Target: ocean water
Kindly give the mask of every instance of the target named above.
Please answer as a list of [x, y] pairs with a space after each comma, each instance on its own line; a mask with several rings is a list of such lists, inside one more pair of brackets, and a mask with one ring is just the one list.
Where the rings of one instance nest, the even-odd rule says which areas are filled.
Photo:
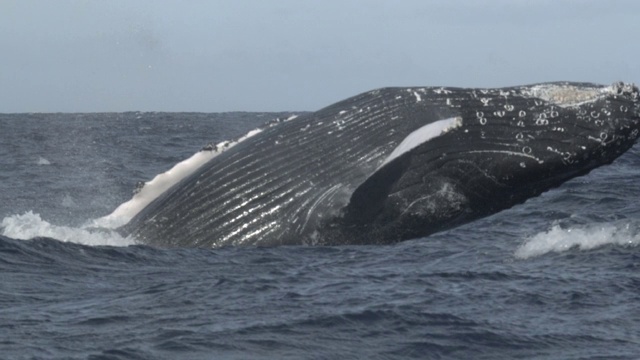
[[212, 142], [235, 138], [271, 119], [291, 115], [287, 113], [128, 113], [90, 114], [0, 114], [0, 359], [463, 359], [529, 358], [534, 359], [640, 359], [640, 150], [637, 146], [611, 165], [602, 167], [512, 209], [443, 233], [390, 246], [361, 246], [192, 249], [158, 249], [91, 226], [93, 220], [105, 215], [130, 198], [138, 182], [147, 181]]

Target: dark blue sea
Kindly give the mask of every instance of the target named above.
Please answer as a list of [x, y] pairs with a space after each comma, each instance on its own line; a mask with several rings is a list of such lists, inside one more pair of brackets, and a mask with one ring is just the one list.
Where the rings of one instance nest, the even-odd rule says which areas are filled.
[[111, 213], [118, 205], [130, 199], [137, 183], [150, 180], [209, 143], [236, 138], [272, 119], [290, 115], [282, 113], [127, 113], [77, 114], [0, 114], [0, 359], [491, 359], [514, 358], [541, 359], [640, 359], [640, 147], [636, 146], [615, 162], [509, 210], [453, 230], [391, 246], [279, 247], [268, 248], [168, 249], [150, 247], [90, 225], [92, 220]]

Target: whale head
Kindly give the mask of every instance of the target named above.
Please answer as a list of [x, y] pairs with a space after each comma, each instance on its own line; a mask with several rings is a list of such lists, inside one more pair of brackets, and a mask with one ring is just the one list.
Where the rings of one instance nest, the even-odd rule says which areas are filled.
[[640, 101], [638, 88], [630, 84], [618, 83], [608, 86], [560, 82], [509, 88], [473, 91], [473, 96], [465, 98], [455, 117], [434, 122], [444, 128], [434, 137], [433, 132], [421, 142], [414, 133], [410, 146], [394, 152], [381, 168], [354, 192], [345, 212], [344, 221], [347, 228], [358, 229], [351, 235], [362, 234], [365, 242], [386, 242], [390, 239], [402, 240], [424, 236], [459, 225], [513, 206], [602, 165], [611, 163], [634, 144], [640, 133]]

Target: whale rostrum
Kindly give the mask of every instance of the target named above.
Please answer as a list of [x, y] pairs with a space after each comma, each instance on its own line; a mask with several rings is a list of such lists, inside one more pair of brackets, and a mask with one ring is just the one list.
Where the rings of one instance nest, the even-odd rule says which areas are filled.
[[272, 122], [229, 146], [210, 146], [201, 151], [217, 153], [147, 205], [119, 230], [148, 244], [160, 246], [197, 246], [322, 244], [386, 244], [425, 236], [457, 226], [511, 207], [604, 164], [608, 164], [634, 145], [640, 130], [640, 102], [638, 88], [630, 84], [618, 83], [608, 86], [587, 83], [556, 82], [494, 89], [437, 87], [383, 88], [357, 95], [317, 111], [284, 121]]

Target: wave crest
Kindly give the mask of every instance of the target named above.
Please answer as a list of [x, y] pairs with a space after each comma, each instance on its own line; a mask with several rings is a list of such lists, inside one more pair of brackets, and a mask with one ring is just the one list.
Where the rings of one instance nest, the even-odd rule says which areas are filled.
[[132, 238], [125, 238], [113, 231], [109, 231], [86, 228], [78, 228], [54, 225], [42, 219], [39, 214], [29, 211], [21, 215], [15, 215], [4, 218], [0, 224], [1, 235], [16, 239], [26, 240], [38, 237], [43, 237], [52, 238], [60, 241], [67, 242], [77, 243], [85, 245], [96, 246], [106, 245], [111, 246], [127, 246], [137, 244]]
[[528, 239], [516, 250], [514, 255], [518, 258], [525, 259], [542, 255], [551, 252], [563, 252], [575, 248], [582, 250], [587, 250], [610, 244], [619, 245], [635, 246], [640, 244], [640, 234], [633, 231], [631, 225], [627, 223], [623, 225], [608, 224], [590, 225], [579, 227], [563, 228], [559, 225], [554, 225], [550, 230], [543, 232], [537, 234]]

